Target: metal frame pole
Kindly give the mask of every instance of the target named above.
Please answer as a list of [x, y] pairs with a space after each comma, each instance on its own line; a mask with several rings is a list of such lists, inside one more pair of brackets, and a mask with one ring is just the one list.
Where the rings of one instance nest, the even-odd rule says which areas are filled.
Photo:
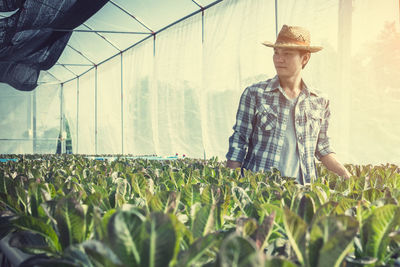
[[26, 97], [28, 103], [26, 111], [27, 125], [27, 130], [28, 128], [27, 134], [27, 138], [31, 140], [32, 150], [33, 153], [33, 146], [32, 131], [33, 113], [32, 105], [33, 99], [33, 93], [28, 94]]
[[63, 97], [63, 83], [61, 83], [60, 90], [60, 135], [62, 136], [59, 136], [61, 143], [61, 154], [65, 154], [65, 147], [64, 130], [64, 114]]
[[[205, 38], [204, 25], [205, 21], [204, 20], [204, 8], [202, 11], [202, 51], [204, 48], [204, 42]], [[203, 155], [205, 161], [206, 159], [206, 151], [204, 143], [205, 141], [204, 135], [202, 132]], [[203, 92], [205, 91], [201, 90], [202, 93], [201, 94], [200, 100], [202, 103], [202, 95], [205, 93]], [[202, 77], [204, 77], [204, 71], [203, 73], [204, 64], [202, 67]], [[204, 50], [202, 53], [202, 65], [204, 60], [203, 61]], [[203, 122], [201, 122], [202, 131], [203, 133]], [[202, 82], [203, 84], [203, 81]]]
[[121, 153], [124, 154], [124, 95], [123, 90], [124, 92], [123, 79], [123, 54], [121, 51], [120, 55], [121, 55], [120, 59], [121, 63], [121, 85], [120, 83], [121, 89]]
[[[224, 0], [216, 0], [210, 4], [184, 17], [180, 19], [179, 19], [172, 23], [155, 32], [154, 32], [149, 28], [147, 26], [143, 26], [146, 28], [150, 31], [152, 31], [148, 33], [148, 36], [140, 40], [128, 47], [121, 51], [120, 52], [125, 52], [138, 45], [143, 42], [152, 37], [155, 38], [156, 35], [169, 28], [180, 22], [185, 20], [215, 5], [223, 1]], [[119, 53], [117, 53], [110, 57], [102, 61], [97, 64], [93, 63], [89, 58], [73, 47], [68, 44], [67, 46], [69, 47], [78, 53], [87, 60], [93, 64], [93, 67], [79, 74], [79, 76], [82, 76], [93, 69], [96, 65], [98, 66], [112, 59], [117, 56], [118, 56]], [[76, 78], [72, 78], [63, 82], [66, 83]], [[128, 13], [126, 13], [130, 16], [132, 16], [132, 14]], [[121, 9], [121, 7], [117, 5], [116, 6]], [[122, 8], [123, 11], [126, 12], [126, 10]], [[117, 4], [115, 3], [113, 2], [113, 4]], [[139, 23], [143, 23], [141, 22], [139, 21]], [[135, 19], [137, 19], [136, 16]]]
[[95, 67], [95, 153], [97, 156], [98, 152], [98, 118], [97, 113], [98, 107], [98, 103], [97, 99], [98, 97], [97, 93], [98, 71], [97, 64]]
[[36, 90], [34, 90], [32, 96], [32, 127], [33, 149], [33, 153], [36, 153], [37, 142], [37, 130], [36, 117], [37, 113], [36, 102], [37, 101], [36, 96]]
[[275, 22], [276, 34], [276, 38], [278, 35], [278, 0], [275, 0]]
[[158, 118], [158, 111], [159, 113], [158, 104], [158, 95], [157, 88], [158, 90], [158, 85], [155, 81], [157, 80], [156, 59], [156, 36], [154, 33], [153, 38], [153, 53], [152, 72], [153, 78], [150, 84], [152, 99], [152, 110], [151, 108], [152, 116], [152, 129], [154, 150], [156, 155], [159, 155], [160, 150], [159, 143]]
[[204, 10], [202, 10], [202, 45], [204, 42], [204, 22], [205, 24], [204, 17]]
[[338, 29], [338, 61], [340, 69], [338, 83], [337, 85], [339, 89], [338, 94], [338, 99], [341, 104], [341, 113], [338, 114], [338, 119], [341, 123], [339, 135], [341, 137], [338, 141], [338, 146], [341, 146], [342, 150], [349, 152], [349, 139], [351, 123], [350, 119], [347, 115], [351, 113], [350, 108], [351, 91], [347, 90], [348, 86], [349, 86], [351, 61], [350, 60], [351, 56], [352, 36], [352, 19], [353, 1], [339, 0]]
[[77, 88], [76, 86], [77, 92], [77, 104], [76, 121], [76, 152], [74, 153], [78, 153], [79, 149], [79, 97], [80, 99], [79, 95], [80, 91], [79, 90], [79, 76], [77, 79]]
[[[27, 120], [26, 129], [28, 129], [26, 133], [26, 137], [32, 141], [32, 152], [33, 150], [33, 141], [31, 137], [32, 137], [32, 102], [33, 100], [32, 93], [29, 93], [26, 97], [27, 104], [26, 109], [26, 113], [25, 115]], [[1, 154], [1, 150], [0, 152]]]
[[135, 16], [129, 12], [124, 8], [112, 0], [109, 0], [109, 2], [122, 11], [136, 21], [152, 33], [153, 33], [153, 30], [151, 29], [139, 19]]

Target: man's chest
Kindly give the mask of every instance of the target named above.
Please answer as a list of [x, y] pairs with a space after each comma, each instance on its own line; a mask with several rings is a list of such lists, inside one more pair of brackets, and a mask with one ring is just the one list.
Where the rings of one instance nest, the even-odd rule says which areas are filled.
[[[304, 134], [314, 132], [314, 134], [319, 131], [319, 128], [324, 118], [325, 109], [324, 104], [320, 99], [312, 97], [309, 95], [302, 93], [298, 96], [296, 103], [294, 104], [278, 91], [273, 91], [269, 92], [266, 92], [259, 94], [256, 102], [255, 113], [255, 121], [259, 130], [264, 131], [267, 136], [277, 132], [279, 136], [286, 130], [288, 122], [291, 118], [294, 122], [294, 126], [298, 132]], [[292, 118], [288, 116], [293, 116]]]

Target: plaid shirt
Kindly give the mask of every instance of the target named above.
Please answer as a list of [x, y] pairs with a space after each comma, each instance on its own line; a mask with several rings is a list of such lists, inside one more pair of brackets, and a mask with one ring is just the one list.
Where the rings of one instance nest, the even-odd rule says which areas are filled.
[[[273, 78], [259, 83], [246, 88], [241, 97], [236, 118], [233, 135], [229, 139], [229, 150], [226, 156], [228, 160], [243, 162], [242, 167], [254, 171], [267, 171], [274, 167], [278, 168], [290, 109], [290, 105], [287, 100], [280, 85], [278, 75]], [[319, 92], [308, 87], [302, 82], [303, 87], [299, 95], [295, 110], [295, 128], [299, 158], [300, 168], [304, 178], [308, 183], [312, 177], [316, 177], [315, 157], [319, 158], [333, 152], [330, 146], [329, 138], [327, 134], [330, 114], [329, 101], [325, 98]]]

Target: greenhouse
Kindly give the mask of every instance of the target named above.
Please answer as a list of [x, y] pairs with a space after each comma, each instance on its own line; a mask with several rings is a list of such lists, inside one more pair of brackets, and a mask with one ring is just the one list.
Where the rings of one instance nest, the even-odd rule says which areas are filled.
[[[58, 135], [66, 137], [68, 127], [73, 154], [123, 154], [168, 156], [177, 154], [197, 158], [225, 157], [240, 96], [246, 86], [275, 76], [272, 59], [272, 51], [261, 44], [264, 40], [273, 40], [283, 24], [305, 26], [312, 32], [312, 42], [325, 47], [320, 53], [313, 56], [305, 72], [307, 80], [329, 96], [331, 103], [331, 137], [336, 151], [344, 163], [396, 163], [400, 158], [399, 141], [400, 125], [396, 111], [399, 104], [399, 2], [394, 0], [376, 1], [371, 0], [349, 1], [266, 1], [262, 0], [240, 1], [195, 1], [185, 0], [163, 1], [113, 1], [106, 3], [98, 12], [73, 30], [67, 45], [54, 66], [41, 72], [35, 90], [20, 91], [5, 83], [1, 84], [0, 154], [56, 153]], [[11, 15], [4, 12], [3, 17]]]
[[[400, 0], [114, 0], [0, 0], [0, 266], [307, 266], [400, 266], [400, 121], [398, 111], [400, 104]], [[312, 54], [301, 73], [307, 87], [316, 89], [329, 101], [329, 139], [335, 155], [350, 173], [349, 177], [344, 177], [326, 166], [316, 153], [311, 155], [316, 176], [301, 182], [272, 168], [258, 172], [241, 168], [228, 168], [230, 143], [237, 126], [246, 91], [277, 75], [279, 67], [274, 66], [278, 45], [273, 50], [262, 43], [276, 41], [286, 25], [299, 26], [309, 29], [312, 44], [323, 49]]]

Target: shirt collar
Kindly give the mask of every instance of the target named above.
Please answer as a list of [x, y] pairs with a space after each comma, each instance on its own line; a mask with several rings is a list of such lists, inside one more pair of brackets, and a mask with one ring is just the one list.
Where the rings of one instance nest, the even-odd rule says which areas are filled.
[[[282, 90], [281, 85], [280, 87], [279, 79], [278, 75], [275, 75], [269, 82], [265, 90], [268, 91]], [[319, 92], [311, 87], [308, 87], [304, 81], [304, 79], [302, 79], [302, 91], [308, 96], [311, 94], [313, 94], [317, 96], [319, 95]]]

